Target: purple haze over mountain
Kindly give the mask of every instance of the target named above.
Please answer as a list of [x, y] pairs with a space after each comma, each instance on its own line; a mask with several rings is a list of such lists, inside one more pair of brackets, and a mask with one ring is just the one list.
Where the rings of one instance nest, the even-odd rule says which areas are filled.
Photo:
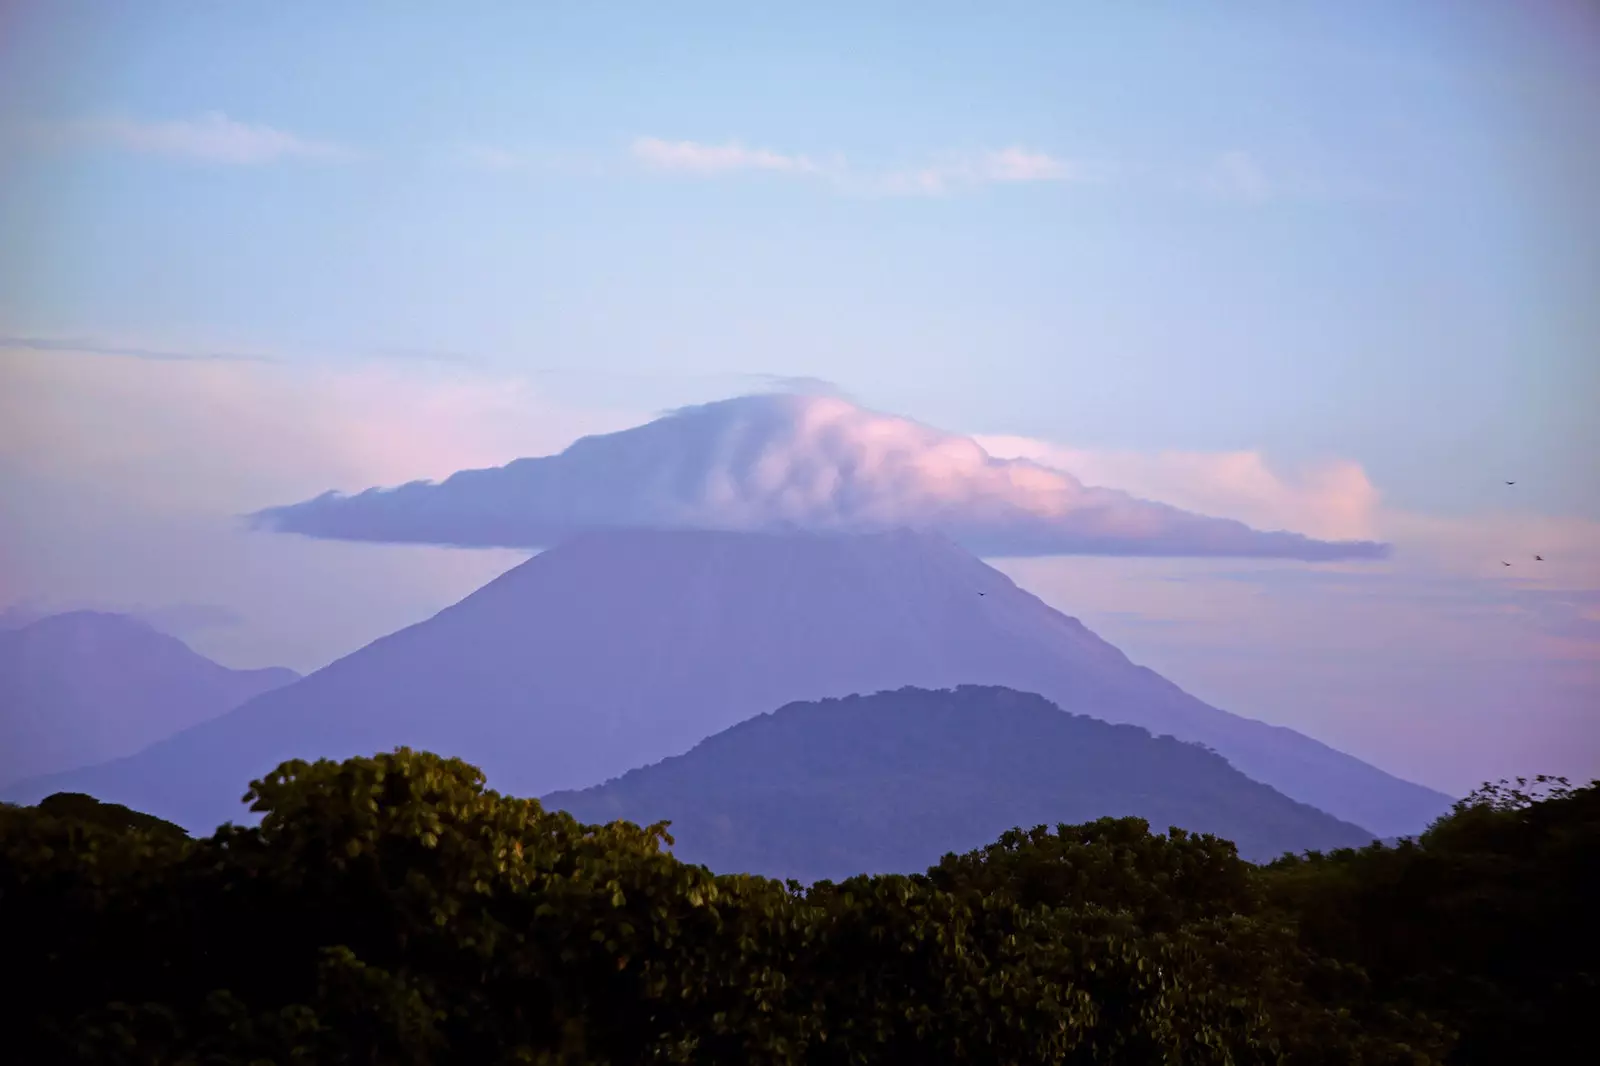
[[0, 783], [81, 767], [132, 754], [151, 743], [226, 712], [257, 695], [297, 680], [299, 675], [289, 669], [230, 670], [194, 652], [181, 641], [126, 615], [81, 611], [43, 618], [0, 633]]
[[492, 787], [521, 796], [589, 786], [688, 749], [712, 733], [794, 701], [917, 686], [998, 685], [1038, 693], [1067, 710], [1208, 744], [1250, 777], [1379, 835], [1416, 831], [1449, 806], [1449, 797], [1392, 776], [1293, 731], [1230, 715], [1191, 697], [946, 539], [907, 531], [866, 535], [616, 531], [583, 536], [533, 558], [427, 621], [389, 635], [290, 686], [118, 762], [8, 790], [23, 802], [62, 789], [80, 790], [202, 830], [246, 814], [237, 802], [247, 783], [288, 758], [345, 757], [406, 745], [464, 758], [486, 770]]

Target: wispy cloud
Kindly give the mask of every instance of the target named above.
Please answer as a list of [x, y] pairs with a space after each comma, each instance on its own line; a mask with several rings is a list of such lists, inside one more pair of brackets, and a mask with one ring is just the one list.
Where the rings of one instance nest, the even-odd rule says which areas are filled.
[[211, 507], [236, 513], [282, 497], [335, 485], [357, 487], [377, 481], [446, 475], [464, 466], [487, 465], [513, 455], [564, 444], [580, 431], [631, 424], [631, 416], [604, 424], [557, 409], [520, 379], [507, 379], [435, 359], [374, 358], [335, 366], [272, 358], [196, 358], [181, 352], [147, 353], [114, 345], [71, 349], [0, 344], [0, 476], [9, 468], [62, 484], [93, 483], [98, 494], [136, 499], [140, 504], [186, 510]]
[[739, 378], [747, 382], [755, 383], [765, 391], [834, 397], [848, 399], [846, 391], [836, 382], [819, 377], [804, 375], [786, 375], [762, 373], [760, 374], [739, 374]]
[[[1394, 543], [1398, 559], [1414, 572], [1426, 572], [1450, 579], [1487, 580], [1498, 588], [1534, 582], [1545, 588], [1600, 588], [1600, 524], [1579, 518], [1525, 513], [1485, 512], [1466, 517], [1449, 517], [1413, 512], [1386, 502], [1359, 462], [1338, 458], [1295, 466], [1278, 463], [1258, 451], [1134, 451], [1082, 449], [1026, 437], [980, 436], [973, 438], [993, 457], [1025, 459], [1069, 474], [1088, 485], [1106, 485], [1201, 514], [1231, 516], [1260, 529], [1293, 529], [1328, 540], [1371, 539]], [[1381, 570], [1363, 569], [1365, 582]], [[1319, 570], [1329, 582], [1341, 580]]]
[[867, 195], [938, 196], [985, 185], [1098, 180], [1106, 168], [1063, 159], [1044, 152], [1017, 146], [948, 158], [909, 168], [866, 169], [855, 166], [840, 155], [821, 160], [806, 155], [746, 146], [738, 142], [715, 144], [684, 140], [672, 141], [654, 137], [638, 137], [631, 145], [633, 160], [650, 171], [712, 178], [742, 172], [763, 172], [817, 180], [840, 191]]
[[633, 142], [631, 151], [635, 159], [651, 170], [711, 175], [740, 171], [766, 171], [797, 174], [822, 175], [823, 168], [804, 156], [792, 155], [761, 148], [748, 148], [736, 142], [717, 145], [686, 141], [670, 141], [654, 137], [640, 137]]
[[986, 451], [999, 458], [1022, 458], [1068, 472], [1090, 485], [1114, 485], [1136, 495], [1157, 499], [1203, 514], [1232, 516], [1264, 529], [1297, 529], [1315, 536], [1335, 538], [1370, 538], [1375, 536], [1379, 494], [1359, 464], [1341, 459], [1287, 471], [1275, 467], [1260, 452], [1108, 451], [1077, 449], [1029, 438], [1004, 436], [981, 436], [976, 438]]
[[1100, 180], [1108, 174], [1105, 166], [1066, 160], [1046, 153], [1017, 147], [958, 157], [912, 169], [890, 171], [876, 177], [868, 176], [863, 183], [867, 188], [890, 194], [925, 195], [936, 196], [985, 185], [1054, 182], [1084, 182]]
[[[628, 144], [625, 163], [651, 174], [689, 179], [712, 180], [758, 175], [809, 183], [845, 195], [863, 197], [947, 197], [995, 186], [1052, 185], [1101, 185], [1112, 182], [1148, 192], [1173, 191], [1248, 204], [1285, 200], [1347, 200], [1382, 195], [1372, 184], [1316, 168], [1297, 168], [1243, 148], [1224, 149], [1195, 163], [1176, 165], [1141, 164], [1134, 160], [1070, 157], [1023, 145], [937, 154], [922, 161], [869, 163], [837, 153], [814, 154], [785, 150], [735, 139], [712, 142], [639, 135]], [[545, 152], [529, 152], [484, 142], [452, 148], [448, 156], [456, 165], [491, 173], [578, 171], [589, 174], [611, 172], [593, 159], [581, 166]]]
[[133, 358], [165, 362], [275, 362], [274, 358], [266, 355], [231, 352], [205, 351], [186, 351], [107, 344], [89, 340], [66, 340], [25, 336], [0, 335], [0, 349], [17, 349], [48, 352], [76, 353]]
[[114, 147], [134, 152], [202, 162], [241, 166], [260, 165], [289, 160], [337, 161], [352, 158], [355, 153], [343, 146], [325, 141], [310, 139], [271, 126], [238, 121], [219, 111], [209, 111], [192, 118], [145, 120], [122, 116], [86, 119], [66, 126], [61, 132], [70, 140]]
[[479, 363], [477, 358], [464, 352], [410, 347], [382, 347], [370, 350], [369, 355], [379, 359], [407, 362], [435, 363], [456, 366], [467, 366]]

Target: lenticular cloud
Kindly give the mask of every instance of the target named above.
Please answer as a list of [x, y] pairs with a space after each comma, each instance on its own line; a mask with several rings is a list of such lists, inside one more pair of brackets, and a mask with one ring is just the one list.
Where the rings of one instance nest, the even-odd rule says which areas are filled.
[[864, 410], [840, 398], [783, 394], [748, 396], [687, 408], [626, 431], [582, 438], [557, 455], [516, 460], [501, 467], [462, 471], [438, 483], [420, 482], [348, 495], [333, 493], [253, 515], [261, 527], [320, 538], [465, 546], [541, 548], [584, 531], [612, 528], [779, 530], [854, 533], [907, 527], [938, 532], [983, 556], [1074, 554], [1267, 557], [1318, 560], [1382, 557], [1387, 546], [1367, 541], [1321, 541], [1293, 532], [1256, 530], [1231, 519], [1204, 516], [1109, 489], [1085, 486], [1070, 474], [1021, 459], [996, 459], [970, 438], [940, 432], [909, 420]]

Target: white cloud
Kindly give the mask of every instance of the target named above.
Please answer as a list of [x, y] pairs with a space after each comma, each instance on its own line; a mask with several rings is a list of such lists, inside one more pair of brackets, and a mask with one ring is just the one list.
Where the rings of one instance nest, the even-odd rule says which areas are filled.
[[1205, 515], [1227, 515], [1264, 530], [1292, 529], [1326, 539], [1379, 539], [1395, 544], [1395, 563], [1410, 572], [1523, 583], [1529, 587], [1600, 589], [1600, 523], [1577, 518], [1506, 512], [1447, 518], [1386, 505], [1359, 462], [1335, 460], [1285, 470], [1257, 451], [1205, 452], [1181, 451], [1132, 452], [1079, 449], [1027, 437], [979, 436], [974, 439], [995, 457], [1024, 458], [1071, 474], [1088, 485], [1106, 485]]
[[1072, 475], [1026, 460], [997, 460], [970, 438], [944, 433], [905, 419], [864, 410], [839, 397], [823, 395], [758, 395], [688, 408], [630, 430], [580, 440], [558, 455], [518, 460], [503, 467], [462, 472], [438, 484], [418, 483], [346, 496], [330, 494], [264, 514], [271, 528], [341, 539], [493, 546], [541, 546], [590, 527], [795, 528], [847, 532], [910, 526], [936, 529], [984, 555], [1025, 555], [1059, 553], [1278, 557], [1300, 559], [1371, 558], [1383, 555], [1382, 546], [1368, 542], [1325, 542], [1286, 532], [1260, 532], [1229, 518], [1207, 517], [1111, 489], [1086, 487]]
[[635, 158], [649, 169], [707, 175], [750, 170], [802, 174], [821, 174], [822, 169], [807, 158], [758, 148], [747, 148], [737, 143], [716, 145], [685, 141], [669, 141], [653, 137], [640, 137], [633, 142], [632, 151]]
[[717, 144], [643, 137], [634, 140], [631, 151], [635, 160], [650, 170], [708, 177], [747, 171], [764, 171], [820, 180], [841, 191], [866, 195], [939, 196], [961, 189], [986, 185], [1097, 180], [1103, 169], [1065, 160], [1046, 153], [1017, 146], [951, 158], [908, 169], [860, 170], [839, 156], [822, 163], [808, 156], [744, 146], [736, 142]]
[[1013, 147], [987, 154], [980, 160], [979, 173], [984, 179], [1000, 182], [1021, 182], [1065, 180], [1076, 176], [1078, 172], [1076, 168], [1064, 161], [1043, 153]]
[[1339, 459], [1293, 471], [1276, 470], [1260, 452], [1141, 452], [1081, 450], [1024, 437], [982, 436], [975, 438], [990, 454], [1003, 458], [1026, 458], [1070, 473], [1089, 485], [1107, 485], [1203, 514], [1232, 516], [1262, 529], [1296, 529], [1314, 536], [1338, 539], [1366, 539], [1381, 535], [1376, 523], [1379, 494], [1359, 464]]
[[942, 195], [959, 189], [995, 184], [1015, 184], [1097, 180], [1104, 175], [1104, 168], [1069, 161], [1044, 153], [1016, 147], [966, 156], [910, 170], [890, 172], [876, 179], [867, 179], [867, 186], [877, 185], [880, 191], [899, 194]]
[[335, 160], [350, 158], [350, 150], [332, 143], [308, 139], [267, 125], [246, 123], [229, 117], [221, 111], [208, 111], [192, 119], [142, 120], [121, 116], [85, 120], [68, 128], [70, 137], [113, 146], [136, 152], [229, 165], [257, 165], [292, 159]]

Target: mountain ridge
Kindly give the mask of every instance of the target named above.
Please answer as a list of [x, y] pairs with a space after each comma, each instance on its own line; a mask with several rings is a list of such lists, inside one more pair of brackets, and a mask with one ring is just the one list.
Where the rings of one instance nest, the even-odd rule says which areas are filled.
[[297, 673], [282, 667], [235, 671], [200, 655], [180, 640], [131, 615], [85, 610], [46, 616], [0, 632], [0, 784], [94, 764], [134, 752], [179, 731], [226, 712], [257, 695], [300, 679]]
[[1009, 829], [1092, 821], [1101, 817], [1144, 817], [1158, 833], [1174, 826], [1233, 840], [1243, 857], [1259, 863], [1289, 852], [1366, 846], [1375, 834], [1340, 820], [1245, 776], [1220, 757], [1194, 744], [1064, 711], [1042, 697], [997, 686], [966, 685], [942, 690], [912, 688], [789, 704], [731, 726], [677, 755], [584, 790], [553, 793], [540, 798], [546, 808], [566, 810], [585, 823], [669, 821], [677, 857], [715, 870], [810, 880], [874, 873], [919, 873], [946, 855], [980, 847]]
[[30, 790], [87, 792], [195, 828], [240, 815], [237, 787], [289, 758], [341, 757], [406, 746], [460, 756], [483, 768], [495, 788], [527, 796], [583, 787], [672, 755], [735, 723], [795, 701], [900, 688], [991, 684], [1040, 694], [1065, 709], [1209, 744], [1246, 775], [1383, 836], [1417, 831], [1449, 806], [1450, 798], [1390, 775], [1290, 730], [1234, 716], [1195, 699], [941, 536], [904, 530], [881, 534], [747, 533], [703, 531], [617, 531], [586, 534], [533, 557], [433, 617], [384, 637], [289, 686], [90, 774], [27, 783]]

